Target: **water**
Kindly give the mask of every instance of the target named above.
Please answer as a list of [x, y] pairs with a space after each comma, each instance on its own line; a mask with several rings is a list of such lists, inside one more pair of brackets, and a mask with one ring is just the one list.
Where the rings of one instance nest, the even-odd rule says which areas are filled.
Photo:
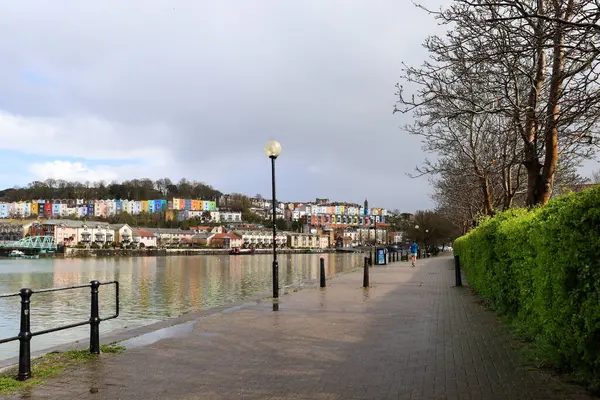
[[[198, 311], [236, 302], [263, 293], [271, 293], [272, 255], [235, 256], [218, 255], [212, 256], [188, 256], [80, 259], [50, 259], [28, 260], [0, 259], [0, 294], [16, 292], [25, 287], [36, 289], [86, 284], [95, 279], [102, 281], [117, 280], [121, 283], [120, 294], [121, 306], [119, 318], [101, 323], [101, 333], [146, 325], [193, 311]], [[90, 307], [90, 288], [84, 288], [58, 292], [34, 294], [31, 300], [31, 316], [32, 332], [89, 319]], [[279, 277], [281, 286], [295, 285], [308, 280], [318, 279], [320, 257], [325, 257], [327, 274], [333, 274], [359, 267], [362, 261], [362, 254], [286, 254], [279, 256]], [[80, 347], [87, 347], [89, 338], [89, 325], [35, 337], [31, 341], [32, 351], [81, 340]], [[18, 335], [20, 307], [19, 297], [0, 298], [0, 339]], [[108, 317], [114, 313], [114, 286], [100, 286], [100, 317]], [[0, 345], [0, 361], [18, 355], [18, 341]]]

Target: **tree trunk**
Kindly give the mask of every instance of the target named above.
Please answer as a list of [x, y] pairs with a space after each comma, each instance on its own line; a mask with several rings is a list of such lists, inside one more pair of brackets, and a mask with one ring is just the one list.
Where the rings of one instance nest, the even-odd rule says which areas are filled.
[[[528, 179], [527, 184], [527, 206], [532, 206], [539, 203], [539, 182], [541, 179], [540, 173], [542, 165], [540, 164], [538, 150], [538, 124], [536, 112], [537, 106], [545, 75], [544, 71], [546, 60], [544, 49], [544, 24], [542, 20], [538, 19], [535, 31], [536, 39], [536, 44], [537, 60], [534, 80], [529, 95], [526, 115], [524, 141], [525, 141], [525, 158], [524, 165], [527, 170]], [[541, 16], [544, 12], [544, 0], [538, 0], [538, 12]]]
[[481, 179], [481, 187], [484, 200], [484, 208], [486, 215], [493, 216], [494, 214], [494, 210], [493, 203], [491, 197], [489, 181], [488, 176], [484, 175]]
[[[564, 81], [564, 52], [565, 28], [563, 24], [555, 23], [553, 42], [553, 61], [548, 103], [546, 113], [547, 120], [544, 137], [545, 141], [545, 155], [543, 171], [538, 184], [539, 203], [546, 204], [549, 200], [551, 196], [555, 177], [558, 158], [558, 120], [560, 108], [559, 103]], [[565, 12], [564, 20], [569, 20], [571, 17], [571, 12], [573, 8], [573, 0], [569, 0]], [[555, 0], [554, 3], [556, 19], [561, 19], [562, 15], [560, 5], [561, 1]]]

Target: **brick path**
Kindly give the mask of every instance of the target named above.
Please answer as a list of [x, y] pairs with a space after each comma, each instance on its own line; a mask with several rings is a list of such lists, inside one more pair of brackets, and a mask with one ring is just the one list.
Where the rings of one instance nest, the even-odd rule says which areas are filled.
[[563, 384], [547, 374], [522, 367], [510, 343], [507, 331], [499, 325], [494, 314], [482, 308], [466, 288], [453, 288], [453, 261], [449, 256], [421, 261], [415, 269], [405, 263], [371, 269], [371, 288], [367, 291], [361, 289], [362, 273], [350, 273], [329, 281], [327, 290], [307, 289], [283, 297], [279, 312], [272, 312], [270, 303], [257, 304], [197, 319], [191, 332], [181, 337], [162, 340], [148, 346], [131, 349], [121, 355], [107, 356], [21, 394], [30, 399], [293, 399], [589, 399], [583, 391]]

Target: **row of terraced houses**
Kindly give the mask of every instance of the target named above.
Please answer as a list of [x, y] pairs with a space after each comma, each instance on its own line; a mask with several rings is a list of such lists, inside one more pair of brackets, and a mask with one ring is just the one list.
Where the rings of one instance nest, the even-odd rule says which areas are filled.
[[44, 200], [27, 201], [7, 203], [0, 203], [0, 218], [27, 218], [33, 216], [49, 218], [64, 218], [71, 217], [76, 218], [107, 217], [126, 212], [133, 215], [144, 213], [154, 214], [159, 213], [164, 213], [166, 219], [173, 219], [186, 212], [189, 217], [199, 216], [205, 212], [217, 212], [216, 201], [181, 199], [175, 198], [171, 200], [112, 200], [88, 200], [79, 199], [57, 200], [50, 201]]
[[[105, 218], [125, 212], [134, 215], [145, 213], [153, 214], [162, 213], [166, 220], [181, 220], [199, 217], [206, 221], [217, 222], [241, 222], [241, 213], [219, 210], [215, 201], [174, 198], [170, 200], [94, 200], [88, 201], [81, 199], [57, 200], [49, 201], [45, 200], [27, 201], [7, 203], [0, 203], [0, 218], [28, 218], [34, 216], [49, 218]], [[283, 218], [293, 221], [300, 221], [305, 225], [310, 227], [339, 226], [363, 226], [386, 222], [387, 210], [380, 208], [370, 208], [352, 204], [324, 204], [323, 200], [318, 200], [313, 203], [280, 202], [276, 210], [277, 218]], [[253, 199], [254, 205], [253, 211], [267, 218], [271, 217], [271, 202], [260, 199]]]

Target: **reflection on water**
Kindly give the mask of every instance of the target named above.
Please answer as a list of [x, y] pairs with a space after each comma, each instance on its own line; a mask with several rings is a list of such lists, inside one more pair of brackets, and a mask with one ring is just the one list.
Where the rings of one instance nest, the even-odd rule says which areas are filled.
[[[101, 332], [134, 327], [148, 324], [187, 313], [239, 301], [257, 294], [271, 292], [272, 255], [235, 256], [222, 255], [218, 256], [188, 256], [82, 259], [50, 259], [28, 260], [0, 259], [0, 294], [15, 292], [24, 287], [35, 289], [66, 286], [85, 283], [95, 279], [102, 281], [116, 280], [120, 282], [121, 309], [119, 318], [101, 323]], [[90, 288], [32, 295], [31, 320], [33, 332], [69, 323], [88, 320], [90, 310]], [[318, 278], [319, 258], [325, 257], [327, 274], [333, 274], [361, 266], [362, 255], [352, 254], [285, 254], [279, 256], [279, 279], [282, 286], [293, 285], [305, 280], [314, 280]], [[37, 350], [82, 339], [82, 346], [88, 346], [89, 326], [76, 328], [32, 338], [32, 350]], [[18, 297], [0, 299], [0, 339], [18, 335], [20, 306]], [[100, 287], [100, 308], [101, 318], [114, 314], [114, 285]], [[18, 341], [0, 345], [0, 360], [16, 356], [18, 352]]]

